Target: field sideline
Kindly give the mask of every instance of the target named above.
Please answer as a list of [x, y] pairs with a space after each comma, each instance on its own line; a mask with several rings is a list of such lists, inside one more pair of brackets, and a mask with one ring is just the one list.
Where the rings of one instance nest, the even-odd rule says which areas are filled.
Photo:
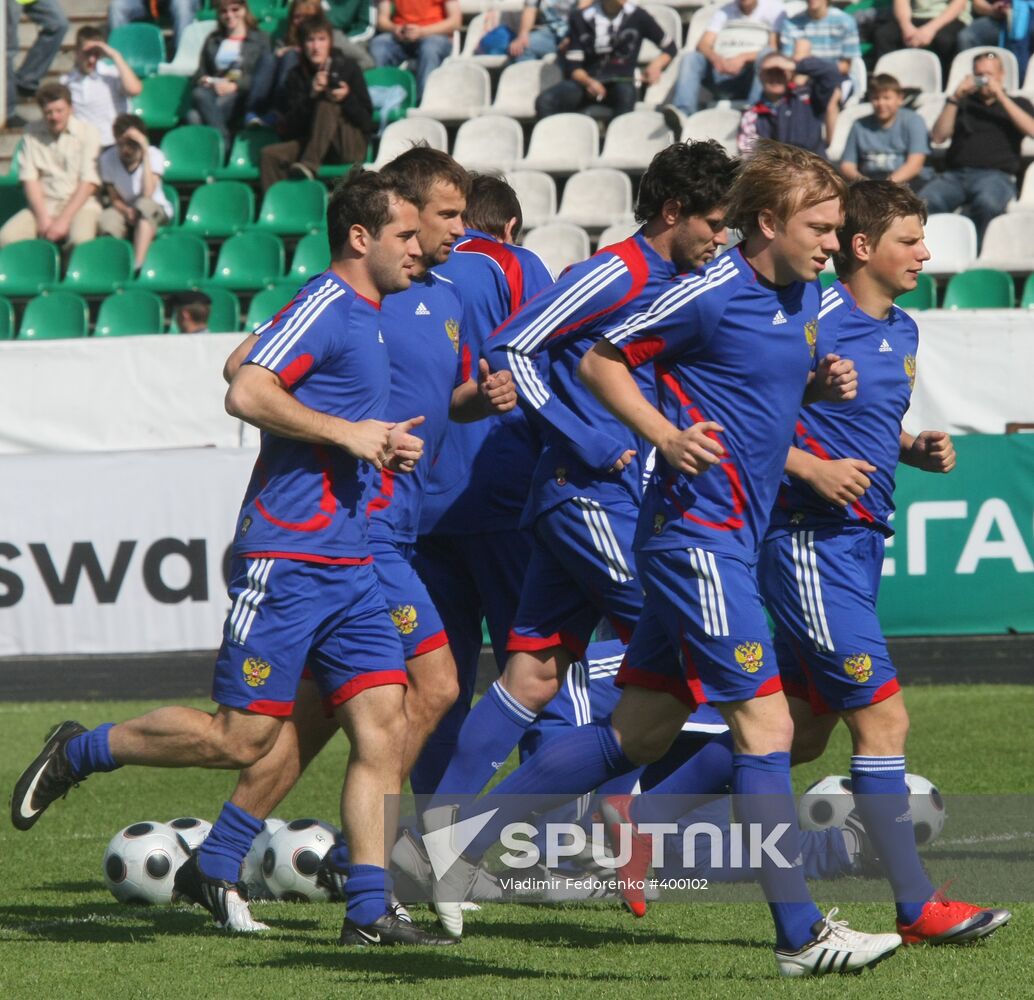
[[[257, 904], [256, 914], [275, 928], [262, 938], [225, 938], [199, 909], [125, 907], [111, 899], [101, 880], [100, 863], [106, 842], [116, 830], [134, 821], [192, 814], [213, 820], [233, 778], [216, 772], [129, 769], [92, 779], [52, 808], [29, 834], [16, 832], [5, 815], [0, 826], [0, 993], [7, 1000], [27, 998], [302, 997], [422, 997], [635, 996], [644, 986], [657, 996], [692, 998], [801, 996], [811, 998], [1034, 998], [1034, 904], [1012, 904], [1014, 920], [987, 943], [967, 948], [906, 950], [864, 976], [781, 982], [770, 952], [770, 920], [762, 905], [656, 905], [642, 922], [612, 904], [554, 906], [496, 905], [470, 917], [466, 940], [451, 950], [363, 952], [336, 947], [342, 909], [334, 904]], [[907, 693], [913, 721], [908, 766], [939, 784], [951, 809], [951, 794], [1034, 793], [1029, 765], [1029, 721], [1034, 715], [1034, 685], [917, 686]], [[152, 706], [152, 702], [0, 702], [0, 780], [5, 808], [12, 783], [53, 722], [75, 717], [88, 725], [127, 717]], [[286, 819], [313, 815], [333, 822], [346, 745], [338, 737], [276, 814]], [[842, 726], [825, 760], [794, 771], [797, 790], [826, 774], [846, 771], [848, 746]], [[892, 904], [849, 903], [839, 914], [865, 930], [891, 929]], [[836, 883], [829, 883], [822, 896], [835, 899]]]

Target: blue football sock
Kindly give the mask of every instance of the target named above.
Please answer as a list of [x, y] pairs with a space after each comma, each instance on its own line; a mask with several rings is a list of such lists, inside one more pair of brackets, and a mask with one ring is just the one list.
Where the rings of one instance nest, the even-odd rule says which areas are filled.
[[350, 865], [350, 852], [347, 843], [342, 835], [339, 834], [336, 839], [329, 853], [329, 863], [331, 867], [335, 871], [343, 874], [347, 872]]
[[456, 750], [436, 790], [436, 795], [463, 794], [475, 795], [481, 792], [508, 757], [536, 716], [534, 711], [522, 705], [496, 681], [470, 712], [462, 726]]
[[362, 927], [373, 923], [386, 913], [388, 909], [389, 889], [386, 871], [382, 867], [371, 865], [349, 865], [345, 890], [347, 901], [347, 917]]
[[882, 863], [894, 892], [898, 919], [905, 924], [913, 923], [920, 917], [924, 903], [933, 895], [934, 888], [922, 865], [917, 852], [909, 809], [904, 757], [852, 756], [851, 761], [851, 774], [856, 809]]
[[254, 816], [230, 802], [225, 802], [219, 816], [208, 835], [198, 849], [198, 864], [202, 873], [208, 877], [234, 883], [239, 880], [243, 861], [254, 839], [264, 827], [264, 821]]
[[773, 845], [790, 864], [789, 868], [780, 867], [767, 853], [763, 853], [759, 878], [775, 923], [777, 948], [796, 951], [815, 937], [810, 928], [823, 917], [811, 897], [805, 881], [801, 857], [800, 834], [790, 780], [790, 756], [788, 752], [775, 752], [764, 755], [733, 754], [733, 789], [738, 821], [743, 825], [745, 851], [751, 824], [758, 824], [762, 843], [778, 824], [787, 824], [787, 829]]
[[122, 766], [113, 759], [109, 743], [109, 732], [115, 723], [105, 723], [95, 728], [74, 737], [67, 742], [65, 750], [67, 758], [74, 774], [81, 780], [96, 772], [110, 772]]

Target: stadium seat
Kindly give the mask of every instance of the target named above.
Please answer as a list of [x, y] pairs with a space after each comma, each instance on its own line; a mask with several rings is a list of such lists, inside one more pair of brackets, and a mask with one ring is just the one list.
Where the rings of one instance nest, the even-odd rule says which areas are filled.
[[179, 229], [206, 238], [217, 238], [228, 237], [247, 227], [253, 222], [255, 208], [253, 190], [241, 181], [217, 181], [197, 188], [193, 193]]
[[24, 140], [19, 138], [10, 155], [10, 159], [7, 172], [0, 176], [0, 187], [10, 186], [15, 187], [20, 187], [19, 168], [19, 158]]
[[160, 64], [165, 60], [165, 48], [164, 39], [160, 29], [155, 24], [144, 22], [133, 22], [113, 29], [108, 38], [108, 44], [119, 52], [141, 80], [156, 73]]
[[[208, 287], [202, 286], [199, 290], [209, 297], [211, 306], [208, 328], [210, 332], [219, 333], [226, 333], [237, 332], [240, 328], [240, 304], [236, 294], [229, 290], [221, 287]], [[180, 333], [173, 314], [170, 320], [169, 333]]]
[[[368, 89], [374, 88], [401, 87], [406, 91], [406, 97], [400, 105], [391, 108], [386, 115], [388, 123], [405, 118], [408, 112], [416, 103], [416, 79], [411, 71], [399, 67], [383, 66], [364, 70], [364, 76]], [[383, 114], [374, 101], [374, 121], [379, 127], [383, 122]]]
[[[643, 9], [655, 19], [668, 37], [673, 41], [677, 50], [681, 50], [684, 31], [682, 19], [678, 12], [668, 5], [647, 3], [643, 5]], [[659, 47], [649, 40], [644, 39], [639, 51], [638, 62], [640, 66], [645, 65], [654, 59], [660, 52]]]
[[608, 168], [593, 168], [575, 173], [568, 179], [563, 192], [556, 221], [570, 223], [586, 229], [600, 231], [609, 225], [625, 221], [631, 217], [633, 198], [631, 181], [626, 173]]
[[557, 208], [557, 194], [555, 182], [550, 175], [541, 171], [519, 169], [507, 174], [506, 179], [517, 195], [522, 211], [524, 229], [530, 229], [551, 221], [555, 217]]
[[107, 295], [128, 281], [132, 276], [134, 257], [132, 245], [127, 241], [106, 236], [102, 236], [75, 246], [71, 252], [64, 279], [59, 283], [60, 288], [85, 296]]
[[250, 128], [239, 131], [234, 136], [227, 163], [217, 168], [214, 177], [219, 180], [258, 181], [260, 176], [260, 163], [261, 151], [265, 146], [279, 142], [280, 138], [274, 130], [266, 128]]
[[208, 36], [218, 26], [215, 20], [197, 20], [187, 25], [181, 36], [173, 60], [169, 62], [162, 62], [158, 68], [158, 74], [191, 77], [197, 72], [204, 43]]
[[1034, 211], [1027, 210], [1002, 214], [992, 220], [985, 232], [976, 264], [980, 267], [1009, 272], [1025, 273], [1034, 271]]
[[327, 234], [323, 232], [304, 236], [296, 246], [292, 260], [289, 275], [301, 282], [306, 281], [313, 276], [321, 273], [329, 267], [330, 257]]
[[162, 299], [152, 292], [141, 289], [128, 289], [108, 296], [102, 301], [93, 333], [94, 337], [106, 337], [159, 334], [165, 331]]
[[1009, 93], [1017, 91], [1020, 85], [1018, 61], [1015, 55], [1005, 48], [994, 46], [978, 46], [961, 51], [953, 58], [944, 92], [952, 95], [961, 83], [964, 77], [972, 72], [974, 58], [982, 53], [993, 52], [1001, 62], [1005, 73], [1004, 88]]
[[738, 155], [737, 139], [740, 117], [740, 111], [727, 107], [715, 107], [698, 111], [686, 119], [680, 139], [685, 142], [709, 139], [714, 139], [720, 143], [732, 157]]
[[189, 78], [178, 76], [159, 76], [151, 75], [143, 80], [143, 90], [139, 95], [131, 99], [132, 111], [142, 117], [148, 128], [162, 131], [172, 129], [179, 125], [189, 107], [190, 82]]
[[913, 290], [898, 297], [895, 302], [900, 308], [920, 311], [935, 308], [937, 295], [936, 283], [932, 277], [925, 273], [919, 273], [917, 287]]
[[0, 299], [0, 340], [11, 340], [15, 335], [16, 330], [15, 323], [15, 314], [13, 304], [6, 299]]
[[73, 293], [60, 290], [53, 290], [42, 294], [30, 300], [26, 306], [17, 337], [23, 340], [64, 339], [86, 337], [88, 329], [88, 308], [84, 299]]
[[715, 52], [727, 59], [747, 52], [760, 52], [768, 47], [769, 32], [764, 24], [746, 19], [738, 18], [726, 22], [718, 33], [714, 43]]
[[577, 226], [561, 222], [553, 222], [536, 228], [527, 233], [523, 241], [524, 246], [538, 254], [543, 260], [554, 276], [558, 276], [566, 267], [588, 257], [591, 252], [589, 236], [585, 230]]
[[283, 243], [276, 234], [256, 230], [252, 230], [233, 236], [222, 244], [213, 273], [207, 284], [237, 290], [250, 290], [260, 288], [283, 277], [285, 253]]
[[1007, 207], [1007, 212], [1021, 212], [1034, 211], [1034, 171], [1028, 166], [1024, 171], [1018, 198], [1010, 201]]
[[861, 102], [843, 108], [837, 118], [832, 137], [828, 143], [827, 154], [831, 162], [838, 163], [842, 157], [850, 131], [856, 121], [871, 114], [873, 109], [871, 103]]
[[925, 263], [924, 270], [933, 276], [948, 275], [963, 271], [970, 267], [977, 258], [977, 237], [975, 225], [967, 217], [951, 213], [936, 213], [929, 216], [925, 229], [925, 241], [932, 255], [930, 261]]
[[540, 170], [553, 175], [567, 175], [589, 167], [599, 156], [599, 129], [595, 121], [583, 114], [571, 113], [553, 115], [537, 122], [531, 135], [527, 155], [516, 165], [518, 169]]
[[1025, 309], [1034, 309], [1034, 272], [1025, 280], [1022, 292], [1021, 307]]
[[0, 295], [11, 297], [24, 297], [33, 296], [57, 282], [59, 277], [59, 254], [57, 246], [48, 240], [35, 239], [15, 242], [0, 249]]
[[497, 83], [494, 100], [485, 113], [506, 115], [520, 121], [530, 120], [536, 118], [535, 101], [539, 93], [563, 79], [558, 63], [532, 59], [514, 63], [504, 68]]
[[389, 124], [382, 135], [376, 159], [372, 165], [373, 169], [379, 169], [391, 160], [417, 143], [426, 142], [430, 147], [443, 151], [448, 151], [448, 136], [445, 126], [440, 122], [431, 118], [407, 118]]
[[608, 126], [602, 151], [593, 166], [632, 171], [645, 171], [654, 155], [672, 143], [673, 137], [660, 112], [640, 110], [621, 115], [613, 119]]
[[597, 242], [597, 250], [623, 241], [638, 231], [640, 224], [633, 219], [627, 222], [619, 223], [608, 226], [599, 236]]
[[204, 241], [196, 235], [177, 232], [170, 232], [161, 236], [151, 244], [139, 273], [129, 284], [134, 287], [161, 293], [180, 292], [194, 288], [206, 280], [208, 273], [208, 248]]
[[453, 158], [467, 169], [482, 172], [511, 170], [524, 155], [524, 139], [522, 126], [514, 119], [493, 114], [473, 118], [463, 123], [458, 129], [452, 152]]
[[170, 225], [174, 227], [178, 225], [182, 216], [180, 195], [174, 186], [170, 185], [163, 185], [163, 190], [172, 211], [170, 221]]
[[705, 32], [712, 17], [723, 6], [720, 2], [706, 4], [695, 11], [691, 17], [687, 28], [685, 42], [683, 46], [684, 51], [691, 52], [695, 50], [700, 39]]
[[284, 180], [274, 184], [265, 192], [254, 228], [279, 235], [301, 235], [320, 231], [326, 224], [327, 191], [325, 185], [313, 180]]
[[184, 125], [170, 130], [162, 139], [160, 149], [165, 158], [165, 172], [163, 176], [166, 183], [205, 183], [212, 179], [223, 164], [223, 143], [219, 132], [210, 126], [200, 125]]
[[646, 87], [643, 93], [642, 98], [636, 105], [636, 110], [654, 110], [660, 105], [670, 103], [676, 81], [678, 77], [681, 60], [690, 56], [686, 50], [678, 54], [663, 70], [657, 82]]
[[270, 287], [262, 289], [252, 299], [249, 305], [245, 327], [248, 331], [252, 331], [255, 327], [269, 319], [291, 302], [299, 288], [298, 282], [288, 283], [281, 282]]
[[903, 48], [884, 55], [877, 61], [874, 70], [874, 74], [889, 74], [895, 77], [904, 88], [915, 89], [922, 93], [937, 93], [942, 91], [942, 71], [940, 59], [931, 50], [916, 48]]
[[485, 22], [487, 15], [484, 11], [474, 16], [466, 26], [460, 58], [471, 61], [490, 70], [502, 67], [508, 60], [508, 54], [477, 54], [476, 50], [485, 32]]
[[1004, 272], [983, 268], [975, 268], [954, 275], [949, 281], [944, 298], [943, 308], [952, 310], [965, 309], [1005, 309], [1012, 308], [1014, 304], [1014, 290], [1012, 278]]
[[408, 117], [430, 117], [443, 122], [458, 123], [483, 112], [491, 104], [491, 89], [488, 71], [470, 60], [454, 60], [447, 61], [430, 73], [427, 79], [420, 104], [408, 112]]

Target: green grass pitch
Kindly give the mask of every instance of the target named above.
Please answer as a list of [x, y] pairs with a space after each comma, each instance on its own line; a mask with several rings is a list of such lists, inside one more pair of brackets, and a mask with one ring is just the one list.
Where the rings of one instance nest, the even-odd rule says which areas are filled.
[[[450, 950], [346, 950], [336, 946], [343, 911], [335, 904], [256, 904], [256, 914], [275, 928], [259, 938], [224, 937], [200, 909], [123, 907], [108, 895], [101, 877], [101, 859], [107, 841], [118, 829], [134, 821], [194, 815], [213, 820], [232, 785], [232, 776], [218, 772], [129, 769], [92, 779], [50, 809], [30, 833], [17, 833], [6, 818], [0, 824], [0, 998], [194, 998], [447, 997], [451, 998], [602, 997], [700, 998], [800, 996], [810, 998], [1034, 998], [1034, 904], [1011, 904], [1015, 919], [992, 939], [971, 947], [905, 949], [877, 969], [860, 976], [784, 982], [775, 975], [768, 910], [761, 904], [656, 905], [638, 922], [615, 904], [488, 906], [470, 918], [464, 942]], [[953, 794], [1034, 792], [1029, 759], [1034, 686], [913, 687], [907, 695], [912, 717], [908, 769], [935, 779], [950, 802]], [[0, 703], [0, 782], [6, 794], [53, 722], [72, 717], [88, 725], [132, 716], [149, 704], [95, 703]], [[334, 822], [345, 746], [339, 736], [276, 813], [286, 819], [312, 815]], [[849, 748], [841, 726], [825, 759], [794, 772], [798, 790], [825, 774], [846, 772]], [[888, 903], [844, 903], [840, 916], [867, 930], [892, 929], [893, 907]], [[823, 898], [836, 900], [836, 882], [824, 887]], [[430, 921], [427, 911], [416, 911], [417, 920]]]

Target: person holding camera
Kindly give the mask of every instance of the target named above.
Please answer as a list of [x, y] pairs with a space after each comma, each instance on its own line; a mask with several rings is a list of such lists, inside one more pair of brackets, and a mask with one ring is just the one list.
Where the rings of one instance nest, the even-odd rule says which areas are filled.
[[159, 228], [171, 220], [173, 212], [162, 186], [164, 158], [159, 149], [149, 143], [143, 120], [135, 114], [123, 113], [116, 118], [114, 124], [115, 145], [102, 153], [99, 163], [100, 177], [110, 204], [101, 213], [98, 229], [100, 235], [107, 235], [122, 239], [132, 236], [136, 269], [140, 268]]
[[958, 208], [975, 223], [980, 242], [990, 221], [1005, 211], [1009, 201], [1017, 196], [1016, 175], [1021, 163], [1020, 147], [1025, 136], [1034, 136], [1034, 107], [1024, 96], [1010, 97], [1004, 90], [1004, 66], [994, 51], [975, 56], [973, 68], [946, 102], [932, 129], [931, 136], [934, 143], [951, 140], [946, 159], [948, 169], [929, 182], [921, 191], [930, 213], [954, 212]]
[[305, 20], [299, 30], [303, 58], [289, 73], [284, 86], [284, 109], [282, 132], [288, 140], [262, 149], [260, 169], [263, 190], [289, 176], [313, 179], [324, 162], [361, 163], [365, 160], [369, 138], [374, 130], [372, 102], [360, 66], [333, 46], [333, 28], [324, 16], [320, 15]]

